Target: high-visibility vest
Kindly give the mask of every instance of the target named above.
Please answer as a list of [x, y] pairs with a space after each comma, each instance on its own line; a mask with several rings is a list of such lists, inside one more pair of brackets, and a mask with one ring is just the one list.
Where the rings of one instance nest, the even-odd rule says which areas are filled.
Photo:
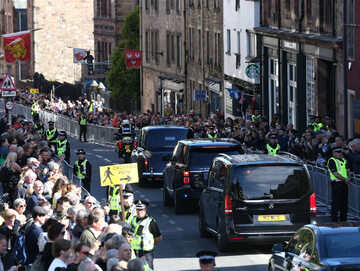
[[260, 120], [261, 115], [260, 114], [256, 115], [252, 114], [254, 115], [251, 115], [252, 122], [255, 122], [255, 118], [259, 118]]
[[47, 129], [46, 132], [46, 139], [51, 142], [54, 143], [58, 142], [57, 141], [57, 139], [54, 139], [50, 141], [51, 137], [52, 139], [55, 134], [56, 130], [56, 128], [54, 128], [54, 129], [50, 131], [50, 129]]
[[[131, 244], [132, 250], [133, 248], [136, 252], [138, 250], [151, 251], [155, 248], [154, 247], [155, 242], [154, 237], [151, 233], [149, 229], [150, 224], [153, 219], [151, 217], [147, 216], [145, 219], [141, 220], [138, 222], [136, 222], [137, 217], [134, 217], [132, 224], [135, 228], [132, 241]], [[141, 225], [143, 229], [141, 234], [138, 233], [140, 227]]]
[[129, 209], [125, 211], [125, 222], [129, 223], [130, 225], [133, 220], [135, 216], [136, 218], [136, 209], [135, 204], [132, 204], [129, 208]]
[[37, 125], [36, 122], [34, 126], [35, 128], [41, 136], [42, 134], [43, 136], [44, 130], [42, 125]]
[[279, 151], [280, 150], [280, 146], [281, 145], [277, 144], [276, 148], [272, 148], [269, 143], [268, 145], [267, 143], [266, 147], [268, 151], [268, 154], [272, 155], [276, 155]]
[[329, 168], [329, 164], [330, 160], [332, 160], [334, 161], [336, 165], [337, 173], [341, 175], [342, 177], [347, 178], [348, 178], [348, 173], [346, 167], [346, 160], [342, 158], [341, 159], [337, 159], [333, 157], [332, 157], [328, 160], [327, 165], [331, 181], [335, 181], [338, 182], [342, 181], [335, 177], [333, 173], [331, 172]]
[[80, 121], [80, 125], [86, 125], [87, 123], [87, 119], [83, 117], [81, 117]]
[[117, 186], [111, 186], [113, 189], [112, 194], [109, 200], [109, 206], [110, 210], [116, 210], [118, 215], [121, 210], [121, 203], [120, 205], [121, 198], [119, 192], [118, 194], [119, 187]]
[[211, 134], [208, 134], [208, 138], [212, 139], [213, 138], [217, 138], [217, 134], [216, 133], [213, 137]]
[[58, 138], [57, 143], [57, 155], [61, 156], [61, 155], [65, 153], [66, 149], [66, 145], [68, 141], [69, 140], [65, 139], [61, 142]]
[[[87, 159], [83, 159], [85, 160], [79, 165], [79, 161], [78, 159], [75, 163], [76, 168], [77, 166], [77, 176], [79, 179], [83, 179], [85, 178], [86, 170], [86, 164], [88, 160]], [[83, 167], [83, 171], [81, 171], [81, 166]]]
[[38, 113], [40, 111], [40, 107], [37, 103], [33, 103], [35, 104], [32, 104], [31, 109], [31, 113], [33, 116], [34, 113]]

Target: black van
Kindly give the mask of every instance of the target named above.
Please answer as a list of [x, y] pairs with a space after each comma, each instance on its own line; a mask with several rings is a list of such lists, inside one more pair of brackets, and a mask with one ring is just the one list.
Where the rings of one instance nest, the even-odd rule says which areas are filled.
[[213, 161], [208, 177], [206, 186], [200, 198], [199, 223], [200, 235], [205, 236], [211, 234], [217, 236], [220, 249], [224, 251], [231, 249], [231, 244], [237, 242], [252, 242], [271, 243], [290, 239], [296, 231], [304, 225], [315, 222], [316, 214], [316, 203], [312, 183], [306, 166], [298, 157], [290, 154], [278, 155], [255, 154], [233, 155], [220, 154]]

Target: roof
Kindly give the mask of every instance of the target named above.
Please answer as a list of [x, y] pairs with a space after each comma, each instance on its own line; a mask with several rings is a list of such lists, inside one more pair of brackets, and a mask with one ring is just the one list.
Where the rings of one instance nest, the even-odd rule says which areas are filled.
[[209, 139], [203, 138], [205, 139], [185, 139], [178, 141], [180, 142], [187, 145], [194, 147], [195, 146], [200, 146], [198, 147], [205, 146], [240, 146], [239, 142], [233, 139], [222, 138], [220, 139]]
[[168, 129], [173, 129], [184, 130], [188, 130], [188, 128], [179, 126], [162, 125], [157, 125], [155, 126], [147, 126], [142, 128], [142, 129], [147, 130], [151, 130]]
[[277, 155], [259, 154], [245, 154], [241, 155], [224, 155], [222, 156], [227, 156], [230, 161], [235, 165], [242, 165], [271, 164], [280, 164], [278, 165], [285, 164], [302, 165], [302, 163], [298, 161], [293, 160], [286, 156]]

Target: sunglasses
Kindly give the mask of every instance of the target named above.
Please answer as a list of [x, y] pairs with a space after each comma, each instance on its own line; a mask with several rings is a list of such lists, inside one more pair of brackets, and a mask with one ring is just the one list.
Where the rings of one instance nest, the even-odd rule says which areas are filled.
[[28, 206], [26, 204], [24, 205], [19, 205], [18, 207], [22, 208]]
[[88, 256], [89, 256], [90, 252], [89, 254], [89, 251], [80, 251], [80, 253], [85, 255]]

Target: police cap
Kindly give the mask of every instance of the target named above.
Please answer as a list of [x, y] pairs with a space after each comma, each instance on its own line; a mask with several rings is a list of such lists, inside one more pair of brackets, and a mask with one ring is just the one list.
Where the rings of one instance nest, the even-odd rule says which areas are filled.
[[61, 136], [66, 136], [67, 135], [65, 131], [60, 131], [58, 135]]
[[201, 251], [197, 253], [196, 256], [199, 257], [199, 262], [205, 264], [210, 263], [215, 261], [215, 257], [217, 256], [217, 253], [213, 251]]
[[142, 210], [140, 209], [146, 209], [149, 205], [150, 204], [146, 201], [138, 200], [134, 202], [135, 204], [136, 209]]
[[50, 125], [54, 125], [54, 122], [53, 121], [49, 121], [48, 124]]
[[268, 137], [272, 139], [277, 139], [277, 138], [276, 134], [272, 134]]
[[78, 149], [76, 153], [77, 155], [80, 154], [86, 154], [86, 152], [82, 149]]

